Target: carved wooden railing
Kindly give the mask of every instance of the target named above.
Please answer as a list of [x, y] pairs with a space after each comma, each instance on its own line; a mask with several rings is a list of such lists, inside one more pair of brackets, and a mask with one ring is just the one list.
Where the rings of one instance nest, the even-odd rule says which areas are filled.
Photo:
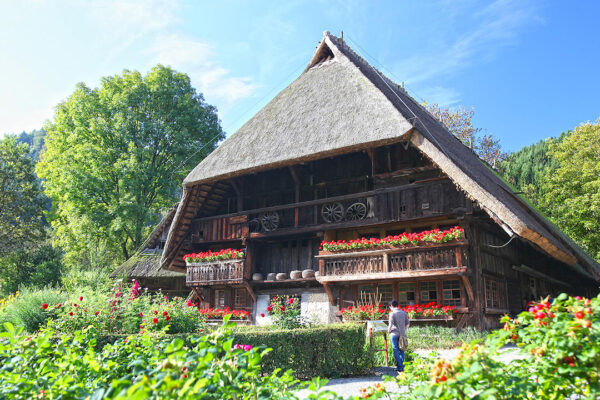
[[361, 251], [342, 253], [332, 253], [322, 252], [318, 255], [320, 276], [316, 279], [322, 282], [352, 280], [377, 279], [428, 276], [451, 274], [458, 274], [466, 271], [465, 260], [465, 248], [469, 244], [465, 241], [440, 244], [428, 244], [411, 247]]
[[241, 282], [246, 278], [247, 273], [245, 269], [245, 259], [230, 260], [207, 262], [188, 264], [186, 276], [186, 286], [200, 286]]

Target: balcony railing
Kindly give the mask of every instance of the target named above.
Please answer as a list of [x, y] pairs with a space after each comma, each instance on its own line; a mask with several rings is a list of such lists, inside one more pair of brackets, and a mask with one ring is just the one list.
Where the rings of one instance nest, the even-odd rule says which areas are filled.
[[207, 262], [188, 264], [186, 276], [186, 286], [199, 286], [221, 284], [227, 284], [240, 283], [247, 279], [244, 259], [237, 259], [235, 260], [230, 260]]
[[398, 278], [422, 277], [451, 274], [458, 274], [466, 271], [465, 260], [465, 250], [467, 242], [462, 241], [442, 244], [430, 245], [423, 245], [412, 247], [325, 254], [321, 252], [319, 256], [320, 276], [316, 279], [321, 282]]

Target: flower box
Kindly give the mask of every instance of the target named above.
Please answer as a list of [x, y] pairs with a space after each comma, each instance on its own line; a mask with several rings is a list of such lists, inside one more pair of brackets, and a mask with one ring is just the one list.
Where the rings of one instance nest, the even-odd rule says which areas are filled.
[[445, 231], [437, 229], [415, 233], [404, 233], [393, 236], [388, 236], [382, 239], [376, 238], [361, 238], [348, 241], [343, 240], [325, 242], [323, 241], [320, 248], [320, 255], [357, 252], [372, 250], [392, 249], [396, 249], [439, 246], [438, 244], [458, 241], [464, 238], [464, 230], [457, 226]]

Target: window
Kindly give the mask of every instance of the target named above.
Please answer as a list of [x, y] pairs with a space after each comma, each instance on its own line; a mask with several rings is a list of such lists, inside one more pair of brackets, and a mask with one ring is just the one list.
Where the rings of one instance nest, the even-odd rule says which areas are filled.
[[399, 283], [398, 286], [399, 298], [398, 300], [400, 305], [405, 306], [415, 302], [415, 283]]
[[437, 289], [436, 282], [424, 282], [420, 283], [420, 288], [421, 302], [424, 302], [437, 301]]
[[380, 300], [382, 304], [386, 305], [393, 300], [393, 285], [389, 284], [385, 285], [379, 285], [378, 288], [378, 293], [380, 297], [381, 300]]
[[236, 288], [234, 292], [234, 308], [236, 309], [245, 308], [247, 304], [247, 292], [245, 288]]
[[485, 277], [485, 290], [486, 308], [494, 308], [501, 309], [506, 308], [505, 293], [505, 287], [504, 283], [499, 280], [487, 277]]
[[360, 301], [361, 302], [370, 303], [368, 304], [375, 302], [373, 286], [371, 285], [362, 285], [358, 287], [359, 302]]
[[448, 280], [443, 282], [443, 301], [444, 305], [450, 305], [461, 306], [461, 295], [460, 284], [458, 280]]
[[215, 307], [217, 308], [221, 308], [225, 307], [225, 291], [223, 290], [215, 290]]

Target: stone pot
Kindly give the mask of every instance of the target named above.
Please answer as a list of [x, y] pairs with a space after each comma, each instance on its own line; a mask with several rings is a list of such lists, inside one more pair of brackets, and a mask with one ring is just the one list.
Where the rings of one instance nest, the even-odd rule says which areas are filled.
[[290, 272], [290, 279], [301, 279], [302, 277], [302, 271], [298, 270], [294, 270]]
[[260, 273], [254, 273], [252, 276], [252, 280], [255, 281], [262, 281], [263, 279], [263, 275]]
[[275, 280], [276, 279], [277, 280], [286, 280], [287, 278], [287, 274], [285, 273], [278, 273], [277, 272]]
[[267, 276], [267, 280], [271, 281], [276, 279], [276, 275], [278, 274], [274, 273], [268, 273]]
[[302, 271], [302, 278], [311, 278], [315, 277], [315, 271], [311, 269], [306, 269]]

